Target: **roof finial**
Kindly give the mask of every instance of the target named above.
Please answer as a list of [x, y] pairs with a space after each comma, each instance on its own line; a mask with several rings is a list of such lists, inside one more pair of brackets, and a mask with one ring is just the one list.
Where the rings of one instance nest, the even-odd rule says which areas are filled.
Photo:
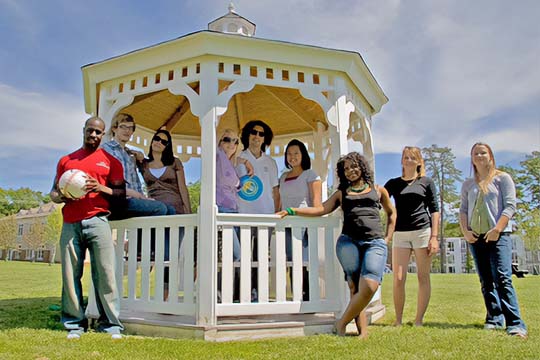
[[228, 7], [229, 13], [236, 13], [235, 11], [235, 7], [233, 3], [234, 2], [230, 2]]

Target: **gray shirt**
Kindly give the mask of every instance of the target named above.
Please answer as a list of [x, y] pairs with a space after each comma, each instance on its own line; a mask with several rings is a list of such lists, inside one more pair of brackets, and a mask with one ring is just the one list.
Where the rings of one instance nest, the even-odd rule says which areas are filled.
[[297, 178], [287, 179], [288, 172], [284, 173], [279, 180], [280, 188], [279, 187], [281, 201], [283, 210], [289, 207], [304, 207], [313, 206], [313, 200], [311, 197], [310, 187], [312, 182], [322, 179], [311, 169], [306, 169]]
[[[484, 196], [484, 201], [487, 206], [489, 215], [489, 223], [493, 229], [500, 217], [504, 215], [511, 219], [516, 211], [516, 195], [515, 186], [513, 181], [509, 174], [502, 172], [496, 175], [488, 186], [488, 191]], [[470, 227], [474, 206], [480, 189], [478, 185], [474, 179], [470, 178], [463, 183], [461, 191], [461, 202], [460, 213], [467, 214], [468, 226]], [[512, 232], [510, 221], [507, 226], [503, 231], [506, 232]]]

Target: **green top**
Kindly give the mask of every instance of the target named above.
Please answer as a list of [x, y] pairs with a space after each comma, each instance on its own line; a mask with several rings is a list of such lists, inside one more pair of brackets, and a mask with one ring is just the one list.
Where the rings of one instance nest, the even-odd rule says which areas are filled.
[[483, 192], [479, 189], [478, 193], [473, 210], [471, 222], [470, 226], [473, 232], [477, 234], [484, 234], [488, 232], [491, 228], [489, 221], [489, 210], [484, 200], [484, 196]]

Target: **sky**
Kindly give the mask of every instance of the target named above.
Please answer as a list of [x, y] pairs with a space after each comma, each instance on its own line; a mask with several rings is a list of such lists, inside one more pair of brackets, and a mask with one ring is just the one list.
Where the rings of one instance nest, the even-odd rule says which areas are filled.
[[[376, 157], [376, 178], [379, 183], [400, 175], [400, 152], [405, 145], [424, 147], [434, 144], [450, 147], [456, 156], [456, 166], [469, 176], [469, 149], [477, 140], [489, 143], [495, 151], [497, 164], [517, 166], [531, 151], [540, 150], [540, 13], [540, 2], [536, 0], [505, 1], [499, 0], [454, 1], [440, 0], [346, 0], [323, 1], [319, 0], [238, 0], [234, 2], [237, 13], [257, 24], [257, 37], [359, 52], [389, 99], [381, 111], [373, 117], [373, 134]], [[94, 1], [70, 0], [0, 0], [0, 171], [0, 189], [27, 187], [44, 192], [49, 192], [58, 159], [81, 146], [83, 121], [89, 116], [84, 111], [81, 66], [205, 29], [208, 23], [226, 13], [229, 2], [216, 0]], [[186, 166], [188, 183], [200, 177], [196, 163], [190, 160]]]

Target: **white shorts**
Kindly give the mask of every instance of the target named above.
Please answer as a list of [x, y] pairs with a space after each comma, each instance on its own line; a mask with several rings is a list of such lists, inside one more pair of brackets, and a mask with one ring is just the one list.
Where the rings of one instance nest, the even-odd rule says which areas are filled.
[[427, 248], [428, 246], [431, 235], [431, 228], [427, 228], [418, 230], [410, 231], [395, 231], [393, 235], [392, 248], [405, 248], [410, 249]]

